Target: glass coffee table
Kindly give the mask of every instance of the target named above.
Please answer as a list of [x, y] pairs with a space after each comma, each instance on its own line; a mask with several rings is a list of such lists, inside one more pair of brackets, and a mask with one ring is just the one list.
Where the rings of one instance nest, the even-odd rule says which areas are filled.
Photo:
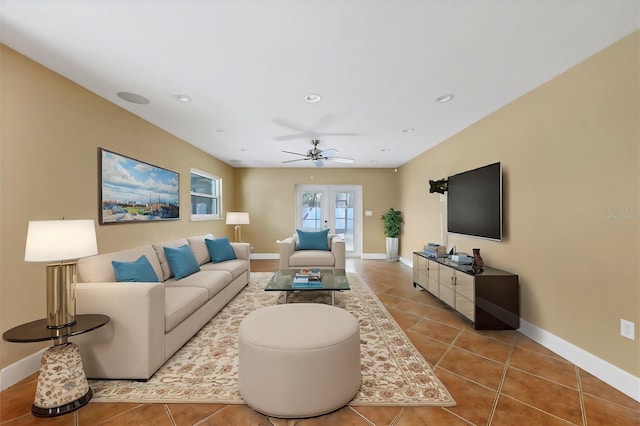
[[351, 290], [344, 270], [340, 269], [336, 269], [318, 270], [320, 277], [318, 281], [311, 280], [307, 283], [294, 284], [294, 277], [300, 272], [299, 268], [289, 270], [277, 270], [272, 278], [265, 288], [265, 291], [280, 291], [284, 292], [284, 303], [287, 303], [288, 296], [290, 292], [303, 291], [329, 291], [331, 295], [331, 299], [332, 305], [335, 305], [335, 292], [340, 291]]

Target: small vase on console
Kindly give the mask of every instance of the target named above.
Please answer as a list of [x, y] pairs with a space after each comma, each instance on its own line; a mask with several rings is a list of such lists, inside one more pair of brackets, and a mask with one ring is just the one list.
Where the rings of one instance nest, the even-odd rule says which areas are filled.
[[478, 248], [473, 248], [473, 262], [472, 267], [474, 272], [479, 273], [479, 272], [483, 272], [484, 263], [482, 258], [480, 254], [480, 249]]

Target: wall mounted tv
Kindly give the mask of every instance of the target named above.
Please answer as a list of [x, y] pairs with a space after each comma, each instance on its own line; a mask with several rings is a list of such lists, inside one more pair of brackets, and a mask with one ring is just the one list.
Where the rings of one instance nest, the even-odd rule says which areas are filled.
[[447, 214], [448, 232], [496, 240], [502, 240], [502, 179], [501, 164], [498, 162], [448, 177], [447, 186]]

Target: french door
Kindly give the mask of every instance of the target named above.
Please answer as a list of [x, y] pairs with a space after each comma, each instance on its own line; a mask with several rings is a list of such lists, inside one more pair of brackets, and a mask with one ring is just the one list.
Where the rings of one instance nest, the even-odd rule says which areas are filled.
[[362, 187], [357, 185], [332, 185], [326, 186], [296, 185], [296, 228], [306, 231], [317, 231], [329, 228], [329, 232], [343, 235], [345, 242], [346, 257], [359, 257], [361, 253], [361, 199]]

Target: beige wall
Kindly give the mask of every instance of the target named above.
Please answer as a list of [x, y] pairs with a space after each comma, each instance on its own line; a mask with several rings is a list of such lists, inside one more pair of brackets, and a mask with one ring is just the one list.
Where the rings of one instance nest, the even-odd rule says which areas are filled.
[[[194, 167], [223, 178], [224, 193], [232, 194], [235, 186], [234, 169], [177, 138], [84, 89], [4, 46], [0, 46], [1, 84], [1, 177], [1, 239], [0, 328], [2, 332], [21, 323], [45, 317], [45, 264], [24, 262], [24, 246], [28, 220], [93, 218], [98, 224], [98, 146], [180, 173], [180, 221], [97, 226], [98, 249], [101, 253], [142, 244], [209, 232], [232, 236], [232, 229], [221, 221], [190, 222], [190, 168]], [[44, 345], [1, 342], [0, 360], [3, 367], [35, 351]], [[229, 197], [224, 207], [234, 209], [233, 197]]]
[[[640, 220], [638, 214], [640, 191], [639, 65], [640, 37], [638, 32], [482, 120], [401, 167], [397, 173], [387, 169], [233, 169], [176, 138], [2, 46], [1, 52], [0, 204], [1, 238], [0, 331], [44, 315], [44, 265], [23, 262], [27, 222], [32, 219], [71, 218], [98, 218], [97, 147], [102, 147], [181, 173], [182, 220], [162, 223], [98, 226], [97, 233], [100, 252], [192, 234], [208, 232], [231, 236], [232, 230], [221, 221], [191, 223], [188, 219], [190, 166], [224, 177], [225, 210], [270, 211], [266, 216], [251, 215], [251, 225], [243, 227], [243, 238], [253, 243], [255, 253], [275, 253], [275, 241], [293, 232], [294, 184], [363, 184], [363, 210], [373, 210], [372, 217], [364, 217], [364, 253], [384, 253], [384, 243], [380, 215], [391, 206], [403, 211], [406, 222], [401, 237], [401, 255], [408, 259], [428, 241], [440, 241], [440, 214], [446, 219], [446, 205], [437, 194], [428, 194], [428, 180], [443, 177], [495, 161], [503, 162], [506, 239], [498, 242], [451, 236], [447, 241], [464, 251], [479, 246], [487, 264], [520, 274], [522, 318], [639, 377], [639, 340], [631, 341], [619, 336], [619, 318], [631, 320], [640, 328]], [[38, 345], [1, 343], [0, 362], [3, 367], [38, 349]], [[631, 212], [628, 218], [610, 217], [621, 208]]]
[[372, 210], [372, 216], [363, 217], [363, 253], [385, 253], [385, 237], [380, 216], [391, 207], [397, 208], [398, 197], [397, 188], [398, 173], [391, 169], [330, 169], [326, 168], [292, 169], [243, 168], [235, 170], [238, 183], [239, 203], [242, 210], [250, 212], [251, 224], [242, 228], [243, 240], [251, 242], [254, 253], [278, 253], [277, 240], [281, 240], [295, 233], [295, 184], [316, 185], [362, 185], [363, 211]]
[[[640, 31], [632, 35], [529, 93], [406, 164], [399, 171], [401, 194], [400, 208], [404, 211], [407, 223], [403, 233], [402, 257], [410, 258], [412, 250], [418, 250], [428, 241], [440, 242], [440, 213], [446, 218], [446, 202], [441, 202], [439, 194], [428, 194], [428, 180], [441, 178], [497, 161], [502, 162], [504, 182], [505, 239], [500, 242], [451, 235], [447, 242], [464, 252], [478, 246], [487, 264], [519, 274], [521, 289], [521, 311], [523, 319], [638, 377], [640, 373], [640, 213], [640, 68]], [[620, 337], [620, 318], [636, 322], [636, 341]], [[611, 217], [621, 210], [626, 211], [626, 217]]]

